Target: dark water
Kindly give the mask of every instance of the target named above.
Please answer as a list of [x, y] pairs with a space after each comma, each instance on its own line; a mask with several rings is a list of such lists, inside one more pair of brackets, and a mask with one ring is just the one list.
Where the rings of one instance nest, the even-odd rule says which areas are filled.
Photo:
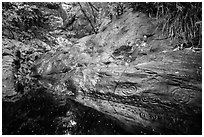
[[[23, 96], [19, 101], [15, 102], [3, 102], [2, 106], [2, 118], [3, 122], [2, 125], [3, 135], [34, 135], [32, 134], [39, 135], [44, 135], [71, 134], [84, 135], [89, 134], [102, 135], [102, 134], [106, 135], [110, 135], [131, 134], [130, 132], [126, 131], [118, 121], [111, 117], [97, 111], [88, 107], [86, 107], [74, 101], [63, 96], [57, 95], [44, 89], [40, 89], [33, 91], [31, 91]], [[143, 134], [143, 132], [139, 133], [137, 134]]]

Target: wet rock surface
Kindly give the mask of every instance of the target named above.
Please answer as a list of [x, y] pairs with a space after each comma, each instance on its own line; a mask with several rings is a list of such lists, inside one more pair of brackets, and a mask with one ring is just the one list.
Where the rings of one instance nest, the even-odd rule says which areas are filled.
[[[31, 110], [23, 116], [17, 113], [15, 118], [22, 119], [30, 115], [40, 113], [45, 110], [47, 114], [42, 114], [40, 118], [32, 118], [24, 122], [28, 125], [26, 126], [21, 122], [21, 128], [11, 133], [17, 135], [19, 131], [22, 133], [30, 128], [30, 130], [37, 129], [32, 134], [39, 134], [38, 131], [42, 130], [41, 134], [55, 134], [59, 133], [64, 134], [157, 134], [201, 134], [202, 126], [202, 51], [193, 51], [188, 49], [180, 50], [172, 50], [173, 44], [170, 39], [164, 38], [158, 33], [154, 32], [155, 28], [154, 22], [141, 14], [135, 13], [129, 18], [132, 13], [128, 13], [115, 22], [110, 23], [105, 30], [98, 34], [85, 37], [81, 39], [76, 43], [63, 48], [55, 52], [48, 52], [36, 60], [32, 68], [31, 76], [36, 79], [36, 81], [43, 89], [33, 93], [31, 97], [35, 103], [33, 104], [39, 104], [34, 101], [45, 102], [52, 102], [49, 104], [43, 104], [44, 108], [36, 106], [36, 108], [31, 105], [24, 108]], [[70, 121], [78, 123], [76, 128], [69, 125]], [[10, 133], [9, 128], [4, 128], [4, 134]], [[67, 132], [61, 129], [69, 129], [69, 126], [73, 133]], [[41, 101], [48, 98], [42, 98], [47, 95], [50, 101]], [[44, 120], [49, 122], [43, 126], [42, 122]], [[79, 112], [84, 112], [81, 120]], [[145, 35], [151, 36], [147, 39], [143, 36]], [[84, 125], [93, 125], [88, 128]], [[9, 121], [12, 123], [19, 123], [15, 121]], [[35, 123], [35, 127], [29, 127]], [[42, 108], [42, 110], [37, 110], [38, 108]], [[58, 129], [54, 127], [63, 127]], [[24, 105], [26, 101], [22, 101]], [[49, 129], [50, 132], [45, 132]]]
[[[87, 67], [81, 67], [69, 70], [66, 73], [54, 74], [46, 72], [46, 76], [41, 77], [38, 81], [44, 85], [49, 85], [45, 88], [49, 88], [56, 92], [59, 92], [67, 95], [74, 100], [82, 104], [93, 108], [103, 113], [113, 116], [123, 123], [126, 130], [133, 134], [137, 134], [135, 132], [138, 126], [144, 129], [148, 129], [151, 132], [162, 134], [193, 134], [201, 132], [200, 126], [201, 124], [201, 97], [202, 93], [200, 67], [201, 69], [201, 55], [199, 54], [187, 55], [179, 52], [177, 53], [161, 54], [162, 60], [156, 60], [135, 65], [131, 64], [129, 66], [119, 65], [111, 66], [95, 65], [93, 64]], [[55, 66], [54, 69], [63, 69], [63, 67], [59, 68]], [[190, 56], [187, 60], [186, 58]]]
[[[125, 124], [126, 129], [134, 134], [134, 132], [138, 126], [159, 134], [192, 134], [199, 133], [201, 130], [200, 126], [201, 112], [201, 97], [202, 93], [201, 80], [201, 69], [202, 65], [201, 60], [201, 52], [194, 52], [186, 49], [181, 51], [168, 50], [164, 52], [157, 52], [163, 48], [161, 48], [156, 52], [150, 52], [149, 46], [155, 43], [153, 40], [148, 43], [142, 41], [138, 44], [127, 47], [123, 46], [123, 43], [116, 43], [115, 45], [108, 44], [104, 47], [101, 47], [101, 53], [96, 49], [98, 44], [93, 44], [95, 41], [101, 34], [93, 36], [88, 40], [88, 44], [83, 45], [83, 41], [74, 47], [84, 47], [84, 50], [72, 50], [68, 53], [54, 53], [50, 62], [46, 56], [37, 68], [36, 66], [37, 74], [41, 76], [39, 80], [43, 85], [57, 92], [64, 92], [64, 94], [73, 95], [75, 101], [79, 102], [84, 105], [91, 107], [99, 111], [112, 116], [116, 118]], [[131, 51], [133, 46], [139, 46], [138, 49], [147, 54], [137, 54], [135, 59], [132, 61]], [[162, 44], [167, 43], [167, 40], [161, 40]], [[68, 70], [62, 74], [63, 70]], [[125, 38], [121, 35], [121, 39]], [[137, 28], [139, 33], [140, 28]], [[88, 52], [87, 50], [92, 50]]]

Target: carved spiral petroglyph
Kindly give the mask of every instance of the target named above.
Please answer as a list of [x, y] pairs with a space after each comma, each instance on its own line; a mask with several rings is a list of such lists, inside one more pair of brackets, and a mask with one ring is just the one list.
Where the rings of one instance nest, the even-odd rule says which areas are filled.
[[141, 111], [140, 114], [139, 114], [142, 119], [149, 120], [151, 119], [149, 114], [147, 112]]
[[130, 92], [133, 92], [137, 90], [136, 86], [131, 85], [129, 88]]
[[136, 86], [131, 84], [121, 84], [117, 86], [115, 92], [115, 93], [120, 95], [129, 96], [135, 94], [137, 90]]
[[188, 103], [190, 100], [190, 95], [185, 89], [179, 88], [177, 88], [172, 91], [173, 98], [176, 102], [181, 103]]
[[146, 103], [157, 104], [159, 100], [159, 99], [160, 98], [155, 95], [146, 95], [148, 96], [144, 96], [141, 98], [142, 102]]

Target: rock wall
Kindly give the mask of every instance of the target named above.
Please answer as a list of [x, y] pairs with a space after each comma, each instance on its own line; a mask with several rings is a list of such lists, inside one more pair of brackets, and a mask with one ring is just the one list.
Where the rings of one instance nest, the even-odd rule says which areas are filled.
[[189, 49], [179, 50], [173, 50], [174, 44], [171, 40], [162, 35], [156, 28], [156, 22], [139, 13], [127, 13], [115, 22], [111, 22], [103, 31], [98, 34], [82, 38], [75, 44], [54, 53], [48, 53], [44, 55], [34, 63], [32, 76], [37, 78], [39, 83], [43, 86], [58, 94], [63, 95], [84, 105], [95, 109], [106, 114], [110, 115], [119, 120], [123, 123], [124, 128], [133, 133], [139, 129], [145, 129], [156, 134], [201, 134], [202, 96], [202, 68], [202, 52], [195, 52]]

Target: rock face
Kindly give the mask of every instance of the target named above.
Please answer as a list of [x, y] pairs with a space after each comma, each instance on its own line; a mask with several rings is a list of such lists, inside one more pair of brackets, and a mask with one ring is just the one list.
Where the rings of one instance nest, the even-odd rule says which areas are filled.
[[[155, 31], [156, 26], [153, 21], [141, 14], [135, 13], [128, 13], [115, 22], [110, 23], [105, 30], [98, 34], [85, 37], [79, 40], [78, 43], [64, 49], [55, 53], [47, 53], [37, 60], [33, 68], [33, 77], [37, 77], [40, 84], [54, 92], [65, 96], [82, 104], [93, 108], [99, 111], [112, 116], [122, 122], [125, 129], [133, 134], [140, 129], [145, 129], [148, 134], [201, 134], [202, 119], [202, 85], [201, 87], [202, 79], [202, 53], [192, 51], [187, 49], [174, 51], [171, 49], [173, 45], [169, 39], [165, 38]], [[149, 37], [144, 39], [144, 35]]]

